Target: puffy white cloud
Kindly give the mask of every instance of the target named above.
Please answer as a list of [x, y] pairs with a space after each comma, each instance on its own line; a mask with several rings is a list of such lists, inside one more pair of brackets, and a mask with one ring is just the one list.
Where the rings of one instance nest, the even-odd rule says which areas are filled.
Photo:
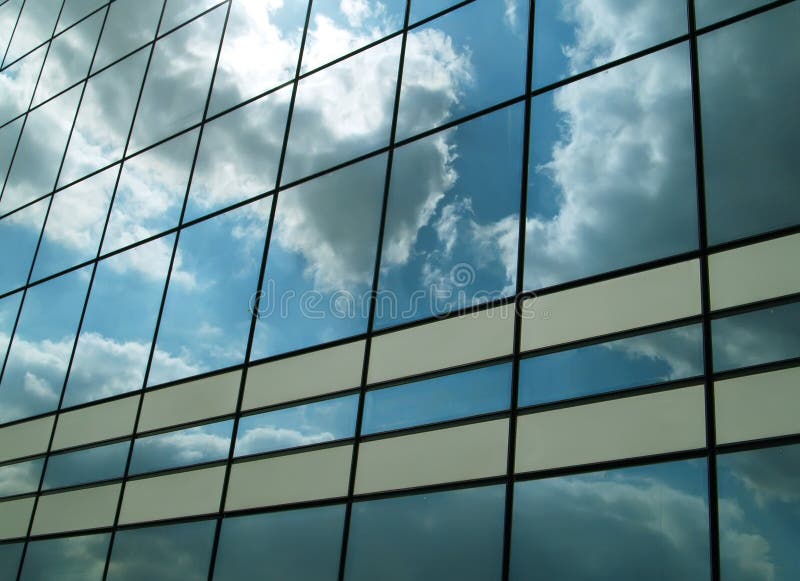
[[240, 455], [255, 453], [265, 450], [275, 450], [335, 440], [334, 436], [331, 432], [323, 431], [315, 433], [304, 433], [298, 430], [269, 426], [261, 426], [247, 430], [237, 442], [235, 454]]
[[22, 462], [15, 464], [0, 467], [0, 496], [18, 494], [35, 490], [38, 486], [41, 469], [41, 461], [33, 461], [31, 462]]
[[171, 433], [164, 434], [154, 438], [144, 439], [136, 443], [139, 448], [138, 453], [148, 455], [166, 454], [181, 463], [194, 463], [203, 461], [210, 458], [226, 457], [230, 446], [230, 439], [225, 436], [207, 432], [205, 428], [201, 426]]
[[700, 359], [702, 336], [699, 327], [691, 326], [654, 334], [650, 334], [617, 341], [603, 345], [608, 349], [621, 351], [635, 358], [641, 358], [666, 364], [670, 370], [662, 379], [666, 381], [702, 374], [703, 370], [698, 364]]

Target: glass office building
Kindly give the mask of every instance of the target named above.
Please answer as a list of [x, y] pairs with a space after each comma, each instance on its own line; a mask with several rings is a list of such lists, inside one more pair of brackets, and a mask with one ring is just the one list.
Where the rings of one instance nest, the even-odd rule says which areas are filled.
[[800, 578], [800, 55], [800, 1], [745, 0], [113, 0], [4, 0], [0, 5], [0, 574], [3, 580], [540, 580], [792, 581]]

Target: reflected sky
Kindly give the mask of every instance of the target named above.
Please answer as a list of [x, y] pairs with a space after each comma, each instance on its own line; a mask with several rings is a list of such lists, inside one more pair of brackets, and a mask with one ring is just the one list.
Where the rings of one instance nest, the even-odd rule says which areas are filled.
[[233, 420], [218, 422], [135, 439], [129, 474], [134, 475], [226, 459], [228, 456], [233, 427]]
[[72, 486], [123, 477], [130, 444], [128, 440], [108, 445], [50, 456], [45, 474], [42, 490]]
[[159, 34], [163, 34], [196, 16], [205, 10], [217, 4], [223, 0], [167, 0], [162, 19]]
[[26, 111], [31, 101], [36, 83], [45, 55], [46, 47], [42, 47], [0, 72], [0, 116], [0, 123], [4, 123], [16, 116]]
[[[65, 0], [56, 29], [56, 33], [58, 33], [74, 24], [79, 20], [98, 8], [104, 4], [106, 0]], [[99, 13], [103, 14], [102, 9]]]
[[23, 286], [27, 282], [34, 255], [50, 201], [46, 198], [0, 220], [0, 248], [14, 248], [14, 252], [6, 252], [3, 256], [3, 267], [0, 271], [0, 292], [7, 292]]
[[42, 470], [44, 458], [37, 459], [0, 466], [0, 497], [10, 496], [20, 494], [32, 493], [37, 491]]
[[110, 4], [108, 15], [99, 44], [93, 67], [94, 71], [106, 66], [112, 62], [153, 40], [164, 0], [117, 0]]
[[0, 544], [0, 574], [3, 578], [12, 579], [16, 576], [24, 544], [23, 542], [16, 543]]
[[0, 362], [4, 361], [13, 328], [22, 298], [22, 293], [19, 292], [0, 299]]
[[433, 15], [453, 5], [457, 4], [460, 0], [411, 0], [410, 17], [409, 23], [412, 24], [422, 19]]
[[28, 545], [20, 581], [50, 581], [56, 579], [67, 581], [101, 581], [111, 534], [98, 534], [33, 541]]
[[48, 40], [54, 31], [62, 0], [39, 0], [35, 2], [25, 2], [12, 38], [9, 45], [4, 62], [5, 65], [14, 61], [38, 45]]
[[10, 0], [0, 5], [0, 51], [4, 56], [20, 11], [22, 4], [22, 0]]
[[0, 128], [0, 183], [4, 183], [10, 167], [15, 147], [22, 127], [23, 119], [20, 118]]
[[768, 3], [770, 0], [695, 0], [694, 4], [698, 28], [708, 25], [725, 18], [731, 17], [746, 11]]

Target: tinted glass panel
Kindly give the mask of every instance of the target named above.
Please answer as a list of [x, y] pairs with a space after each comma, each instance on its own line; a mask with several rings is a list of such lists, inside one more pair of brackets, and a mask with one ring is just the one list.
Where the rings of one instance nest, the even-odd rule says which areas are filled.
[[695, 10], [698, 28], [726, 18], [733, 16], [768, 3], [768, 0], [694, 0]]
[[24, 544], [20, 542], [18, 543], [0, 544], [0, 575], [6, 579], [14, 579], [17, 574]]
[[422, 19], [433, 15], [453, 5], [457, 4], [461, 0], [411, 0], [410, 17], [410, 25]]
[[[0, 497], [36, 492], [38, 487], [44, 460], [42, 457], [38, 459], [8, 465], [0, 466]], [[0, 566], [0, 573], [2, 570], [2, 566]]]
[[[65, 0], [56, 30], [57, 33], [72, 25], [80, 19], [84, 17], [104, 4], [105, 0]], [[101, 16], [104, 11], [100, 11]]]
[[3, 267], [0, 271], [0, 292], [7, 292], [22, 286], [27, 282], [37, 244], [39, 240], [50, 200], [45, 199], [0, 220], [0, 248], [7, 249], [14, 248], [14, 252], [3, 252]]
[[130, 443], [126, 441], [113, 444], [72, 452], [54, 455], [49, 458], [48, 464], [42, 489], [58, 488], [118, 478], [123, 476], [127, 459]]
[[515, 484], [511, 556], [511, 580], [556, 579], [565, 581], [641, 579], [684, 580], [710, 579], [707, 492], [707, 470], [705, 460], [686, 461], [522, 482]]
[[110, 539], [110, 533], [35, 541], [29, 543], [20, 579], [26, 581], [50, 581], [56, 579], [66, 581], [100, 581], [103, 576], [103, 571]]
[[22, 128], [23, 118], [18, 119], [0, 128], [0, 184], [4, 184], [10, 167], [18, 139]]
[[166, 5], [163, 15], [159, 33], [162, 34], [196, 16], [205, 10], [218, 3], [222, 0], [166, 0]]
[[14, 28], [16, 24], [19, 13], [22, 6], [22, 0], [10, 0], [0, 6], [0, 53], [4, 56]]
[[222, 524], [213, 581], [239, 581], [243, 579], [269, 578], [299, 581], [335, 581], [338, 577], [339, 558], [341, 549], [344, 506], [340, 505], [256, 515], [225, 519]]
[[346, 438], [354, 437], [358, 398], [357, 394], [344, 397], [243, 417], [240, 421], [236, 440], [235, 455], [239, 456], [266, 452]]
[[114, 61], [140, 47], [154, 38], [164, 0], [117, 0], [109, 6], [109, 12], [97, 52], [93, 70], [97, 70], [108, 65]]
[[130, 474], [137, 474], [156, 471], [225, 459], [228, 457], [233, 426], [233, 420], [229, 420], [160, 434], [137, 438], [135, 442], [131, 461]]
[[0, 361], [4, 360], [11, 337], [12, 332], [21, 301], [22, 293], [18, 293], [6, 297], [0, 300]]
[[52, 34], [61, 8], [62, 0], [40, 0], [36, 1], [25, 2], [5, 58], [4, 65], [11, 63], [38, 45], [48, 40]]
[[0, 72], [0, 86], [2, 90], [0, 94], [0, 123], [4, 123], [27, 110], [32, 97], [45, 54], [46, 47], [42, 47], [16, 63]]
[[345, 575], [348, 581], [381, 579], [387, 581], [417, 581], [421, 579], [490, 581], [501, 579], [503, 524], [505, 497], [503, 486], [492, 486], [354, 503], [353, 508]]
[[528, 185], [528, 212], [525, 263], [525, 288], [535, 289], [691, 250], [697, 246], [697, 219], [691, 93], [688, 46], [683, 43], [535, 98], [533, 104]]

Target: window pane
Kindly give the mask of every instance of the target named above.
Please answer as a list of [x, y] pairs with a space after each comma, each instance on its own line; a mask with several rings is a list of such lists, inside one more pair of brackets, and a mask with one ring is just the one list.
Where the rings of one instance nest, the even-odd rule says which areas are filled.
[[45, 55], [46, 47], [42, 47], [19, 61], [0, 72], [0, 86], [2, 90], [0, 94], [0, 123], [5, 123], [14, 117], [23, 113], [28, 109], [42, 65]]
[[411, 0], [410, 19], [410, 25], [422, 19], [433, 15], [453, 5], [457, 4], [461, 0]]
[[15, 579], [18, 571], [20, 558], [21, 558], [24, 543], [20, 542], [16, 543], [0, 544], [0, 575], [5, 579]]
[[721, 570], [723, 581], [748, 581], [752, 579], [768, 579], [772, 581], [789, 581], [800, 577], [800, 562], [797, 558], [797, 548], [800, 538], [797, 524], [800, 518], [800, 444], [722, 455], [718, 456], [718, 470]]
[[734, 16], [751, 9], [756, 8], [769, 2], [769, 0], [695, 0], [695, 10], [698, 27], [702, 27], [723, 19]]
[[140, 437], [135, 440], [130, 470], [130, 474], [138, 474], [227, 459], [229, 451], [234, 420], [228, 420], [145, 437]]
[[130, 443], [126, 441], [73, 452], [53, 455], [49, 459], [42, 489], [49, 489], [65, 487], [119, 478], [123, 476], [127, 459]]
[[800, 356], [800, 302], [730, 316], [712, 321], [712, 337], [714, 369], [719, 372], [754, 365], [762, 364]]
[[500, 580], [501, 574], [504, 510], [505, 501], [504, 485], [494, 486], [417, 495], [354, 503], [345, 574], [345, 579], [351, 581], [380, 579], [387, 581], [417, 581], [421, 579], [464, 581], [481, 581]]
[[166, 0], [166, 4], [159, 33], [163, 34], [179, 25], [196, 16], [205, 10], [218, 3], [222, 0]]
[[215, 528], [215, 521], [200, 521], [181, 524], [122, 530], [117, 533], [112, 551], [107, 581], [139, 581], [143, 579], [154, 581], [203, 581], [207, 579], [209, 565]]
[[703, 375], [702, 333], [700, 325], [691, 325], [558, 352], [524, 359], [520, 364], [519, 395], [519, 406], [526, 406], [621, 390]]
[[800, 115], [796, 103], [800, 87], [796, 73], [800, 65], [800, 4], [793, 3], [701, 36], [698, 41], [709, 242], [718, 243], [798, 223], [800, 219], [800, 199], [797, 195], [800, 172], [794, 152], [800, 149]]
[[344, 515], [344, 505], [339, 505], [230, 518], [223, 519], [213, 581], [236, 581], [260, 578], [299, 581], [335, 581], [338, 577]]
[[[112, 62], [153, 40], [164, 0], [117, 0], [111, 3], [93, 67], [95, 71], [108, 65]], [[138, 86], [134, 95], [138, 94]]]
[[18, 119], [0, 128], [0, 184], [4, 183], [10, 167], [22, 126], [23, 118]]
[[358, 394], [254, 415], [241, 417], [236, 440], [235, 456], [261, 453], [354, 437], [358, 399]]
[[705, 460], [691, 460], [523, 482], [515, 484], [511, 556], [511, 579], [557, 579], [561, 581], [658, 579], [679, 581], [710, 579], [707, 488], [707, 469]]
[[102, 576], [111, 534], [99, 534], [33, 541], [28, 545], [21, 576], [21, 581], [50, 581], [56, 579], [67, 581], [101, 581]]
[[528, 188], [528, 211], [525, 264], [525, 289], [535, 289], [695, 249], [698, 242], [691, 90], [688, 44], [681, 44], [533, 98]]
[[21, 291], [15, 294], [7, 296], [0, 300], [0, 363], [4, 360], [9, 344], [13, 328], [20, 305], [22, 296]]
[[10, 0], [0, 6], [0, 52], [4, 55], [9, 42], [19, 14], [22, 6], [22, 0]]
[[14, 248], [14, 252], [3, 252], [3, 267], [0, 271], [0, 292], [7, 292], [23, 286], [27, 282], [37, 244], [41, 233], [50, 200], [44, 199], [0, 220], [0, 248], [6, 249]]
[[63, 0], [40, 0], [36, 1], [25, 2], [4, 61], [4, 65], [11, 63], [35, 47], [49, 39], [52, 35], [61, 6]]
[[[104, 4], [105, 0], [65, 0], [56, 30], [57, 33], [62, 31]], [[100, 13], [102, 17], [103, 12], [101, 9]]]
[[[0, 497], [22, 494], [32, 493], [37, 491], [42, 470], [44, 458], [37, 459], [8, 465], [0, 466]], [[2, 572], [2, 566], [0, 566], [0, 572]]]
[[507, 363], [464, 372], [447, 375], [367, 392], [365, 402], [362, 435], [410, 427], [504, 410], [509, 407], [511, 395], [511, 364]]

